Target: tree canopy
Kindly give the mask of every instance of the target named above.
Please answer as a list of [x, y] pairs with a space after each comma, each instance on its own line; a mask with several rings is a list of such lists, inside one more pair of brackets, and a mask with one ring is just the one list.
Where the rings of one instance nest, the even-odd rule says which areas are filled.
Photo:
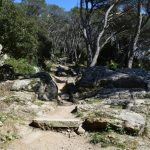
[[21, 3], [16, 3], [11, 0], [2, 1], [2, 5], [0, 11], [0, 42], [3, 46], [3, 53], [7, 53], [15, 58], [25, 58], [30, 61], [37, 63], [43, 66], [46, 60], [55, 61], [62, 57], [66, 57], [68, 62], [86, 64], [89, 66], [93, 66], [101, 64], [106, 66], [112, 60], [117, 63], [121, 67], [131, 67], [135, 65], [134, 60], [141, 58], [148, 54], [150, 39], [149, 34], [150, 28], [149, 24], [150, 12], [150, 1], [148, 0], [80, 0], [80, 8], [76, 7], [68, 11], [66, 11], [58, 6], [46, 4], [46, 0], [40, 0], [35, 2], [35, 0], [22, 0]]

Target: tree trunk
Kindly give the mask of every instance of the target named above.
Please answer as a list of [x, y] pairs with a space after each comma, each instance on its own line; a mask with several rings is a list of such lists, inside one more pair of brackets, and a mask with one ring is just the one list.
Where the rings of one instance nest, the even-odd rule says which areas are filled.
[[86, 12], [86, 16], [84, 19], [83, 14], [84, 9], [83, 8], [84, 0], [80, 0], [80, 14], [81, 22], [83, 29], [84, 40], [85, 40], [87, 52], [87, 66], [89, 67], [92, 61], [92, 52], [91, 37], [90, 27], [89, 23], [90, 19], [88, 13], [89, 9], [88, 7], [88, 3], [86, 0], [85, 4], [86, 2], [86, 9], [85, 7]]
[[131, 47], [129, 46], [130, 49], [129, 50], [128, 66], [128, 68], [132, 68], [133, 67], [134, 53], [135, 52], [137, 48], [137, 44], [140, 36], [142, 24], [143, 16], [141, 12], [141, 6], [142, 8], [141, 1], [142, 0], [138, 0], [138, 17], [137, 24], [135, 28], [135, 31], [131, 45]]
[[[86, 43], [87, 53], [87, 65], [91, 67], [96, 65], [101, 49], [105, 46], [112, 36], [109, 36], [102, 44], [101, 42], [106, 30], [107, 30], [108, 26], [109, 16], [111, 11], [116, 5], [119, 1], [120, 0], [117, 0], [112, 4], [110, 6], [107, 10], [104, 17], [104, 23], [101, 31], [100, 32], [98, 27], [98, 36], [96, 36], [96, 44], [94, 43], [93, 45], [93, 36], [91, 28], [90, 19], [91, 14], [93, 11], [94, 6], [93, 1], [85, 0], [80, 0], [80, 13], [81, 23], [83, 28], [84, 38]], [[85, 16], [83, 16], [83, 12], [85, 12]], [[91, 5], [88, 5], [89, 2], [91, 2]], [[85, 7], [83, 7], [83, 5], [85, 2]], [[87, 8], [90, 6], [92, 8]]]
[[131, 56], [130, 57], [128, 61], [128, 68], [132, 68], [133, 64], [134, 56], [133, 55]]
[[100, 46], [100, 42], [104, 34], [108, 24], [108, 18], [110, 13], [113, 8], [114, 8], [115, 4], [114, 4], [110, 6], [107, 11], [105, 15], [105, 18], [103, 28], [101, 32], [99, 34], [97, 40], [96, 51], [91, 64], [89, 65], [92, 67], [96, 65], [97, 63], [98, 58], [101, 50], [102, 48], [102, 46]]

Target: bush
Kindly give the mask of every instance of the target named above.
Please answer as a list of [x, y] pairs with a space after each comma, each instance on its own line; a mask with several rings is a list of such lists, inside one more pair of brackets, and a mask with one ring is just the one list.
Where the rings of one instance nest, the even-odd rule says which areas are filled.
[[107, 64], [107, 67], [110, 69], [114, 69], [118, 68], [119, 65], [115, 62], [112, 60], [111, 59], [110, 63]]
[[27, 62], [27, 60], [22, 58], [18, 59], [11, 58], [7, 60], [5, 60], [5, 64], [7, 64], [12, 65], [15, 71], [15, 73], [24, 74], [28, 74], [35, 73], [35, 70], [33, 66]]

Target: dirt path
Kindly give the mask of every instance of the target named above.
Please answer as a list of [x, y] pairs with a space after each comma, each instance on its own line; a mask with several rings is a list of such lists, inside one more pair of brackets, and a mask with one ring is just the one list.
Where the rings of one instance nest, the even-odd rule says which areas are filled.
[[33, 131], [29, 134], [24, 137], [20, 140], [18, 140], [9, 146], [8, 150], [90, 150], [97, 150], [101, 149], [97, 146], [91, 145], [87, 139], [82, 136], [80, 136], [76, 135], [72, 137], [70, 137], [67, 135], [60, 133], [49, 131], [39, 131], [35, 130], [37, 131]]
[[70, 105], [72, 106], [57, 106], [57, 108], [53, 111], [52, 111], [45, 115], [39, 116], [37, 117], [46, 117], [54, 119], [72, 119], [76, 117], [71, 113], [72, 111], [75, 107], [75, 105]]
[[[7, 150], [98, 150], [101, 148], [98, 146], [96, 146], [89, 143], [88, 139], [84, 136], [80, 136], [75, 134], [76, 133], [70, 133], [70, 134], [63, 132], [65, 133], [61, 133], [50, 131], [43, 131], [39, 129], [33, 129], [32, 127], [24, 126], [20, 127], [18, 127], [18, 131], [20, 131], [20, 135], [22, 138], [15, 141], [11, 144], [9, 146]], [[73, 106], [58, 106], [56, 109], [45, 116], [39, 116], [42, 117], [47, 117], [57, 119], [74, 119], [75, 117], [71, 112], [75, 107], [75, 105], [71, 105]]]

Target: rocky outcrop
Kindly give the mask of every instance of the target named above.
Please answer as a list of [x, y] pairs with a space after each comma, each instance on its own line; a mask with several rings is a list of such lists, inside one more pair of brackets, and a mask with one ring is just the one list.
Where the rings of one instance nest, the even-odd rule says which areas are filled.
[[146, 126], [148, 125], [147, 120], [149, 112], [149, 99], [96, 99], [95, 101], [91, 99], [90, 102], [87, 98], [84, 102], [77, 106], [73, 112], [77, 114], [77, 116], [81, 116], [83, 120], [83, 127], [85, 130], [92, 131], [104, 131], [111, 130], [116, 131], [122, 134], [122, 133], [126, 134], [135, 135], [143, 135], [145, 132]]
[[[84, 98], [86, 97], [113, 98], [119, 99], [140, 98], [144, 98], [145, 96], [150, 94], [148, 91], [149, 91], [150, 83], [150, 73], [147, 72], [141, 69], [121, 69], [111, 70], [101, 66], [98, 66], [94, 67], [88, 68], [83, 72], [82, 77], [76, 84], [78, 91], [79, 94], [80, 92], [80, 96]], [[82, 93], [85, 92], [84, 94]]]
[[30, 78], [26, 79], [21, 79], [15, 80], [12, 86], [12, 89], [10, 90], [17, 91], [24, 91], [35, 92], [38, 96], [39, 99], [43, 100], [50, 101], [54, 99], [56, 100], [58, 92], [58, 89], [55, 83], [52, 79], [48, 73], [44, 72], [41, 72], [30, 76]]
[[[148, 73], [143, 74], [138, 73], [140, 72], [143, 70], [138, 70], [134, 72], [133, 70], [129, 71], [125, 69], [123, 72], [122, 68], [120, 71], [119, 69], [115, 70], [110, 70], [105, 67], [97, 66], [98, 67], [87, 68], [83, 74], [82, 78], [81, 79], [78, 83], [78, 86], [85, 87], [93, 87], [97, 86], [106, 87], [125, 88], [141, 88], [146, 89], [147, 87], [148, 82], [146, 82], [146, 79], [148, 75]], [[137, 73], [135, 72], [139, 72]]]
[[111, 110], [111, 112], [108, 108], [108, 110], [102, 111], [93, 112], [96, 114], [93, 114], [85, 119], [84, 124], [83, 122], [83, 126], [86, 130], [95, 131], [100, 131], [107, 130], [107, 128], [109, 128], [116, 131], [122, 131], [126, 133], [127, 134], [138, 135], [143, 134], [146, 123], [146, 116], [133, 112], [129, 110]]

